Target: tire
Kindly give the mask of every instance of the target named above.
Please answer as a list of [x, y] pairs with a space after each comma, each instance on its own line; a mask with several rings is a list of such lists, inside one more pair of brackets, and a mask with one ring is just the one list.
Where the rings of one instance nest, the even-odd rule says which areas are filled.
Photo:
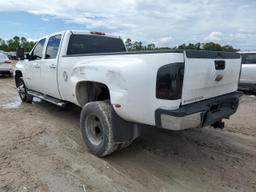
[[25, 83], [22, 77], [19, 77], [16, 84], [17, 84], [18, 93], [20, 97], [20, 98], [22, 101], [23, 102], [31, 103], [33, 99], [33, 96], [27, 93], [27, 89], [25, 85]]
[[[82, 110], [80, 118], [80, 127], [84, 141], [88, 148], [90, 152], [99, 157], [103, 157], [106, 156], [123, 147], [126, 143], [118, 143], [114, 142], [113, 135], [111, 112], [112, 110], [111, 106], [109, 103], [102, 101], [98, 101], [100, 102], [91, 102], [85, 105]], [[129, 143], [131, 142], [126, 142]]]

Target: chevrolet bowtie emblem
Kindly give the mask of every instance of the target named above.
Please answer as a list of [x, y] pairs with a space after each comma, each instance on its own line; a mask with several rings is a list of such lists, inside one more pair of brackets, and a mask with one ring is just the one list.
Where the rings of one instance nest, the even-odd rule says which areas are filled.
[[222, 75], [218, 75], [215, 77], [215, 81], [219, 82], [220, 81], [225, 77]]

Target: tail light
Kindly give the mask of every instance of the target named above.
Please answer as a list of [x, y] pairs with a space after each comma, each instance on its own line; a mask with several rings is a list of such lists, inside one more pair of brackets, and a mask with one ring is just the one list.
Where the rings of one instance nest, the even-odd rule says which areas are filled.
[[181, 97], [183, 84], [184, 70], [184, 63], [174, 63], [163, 66], [159, 69], [157, 75], [156, 92], [156, 96], [158, 99], [173, 100], [180, 99]]
[[12, 64], [12, 61], [8, 60], [4, 61], [5, 64]]

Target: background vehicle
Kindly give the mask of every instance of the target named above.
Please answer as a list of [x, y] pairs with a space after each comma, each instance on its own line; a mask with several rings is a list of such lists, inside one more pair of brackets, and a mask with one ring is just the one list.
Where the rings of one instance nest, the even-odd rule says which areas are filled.
[[[236, 53], [231, 53], [204, 51], [173, 51], [151, 52], [127, 52], [123, 41], [119, 38], [108, 36], [102, 33], [89, 33], [78, 31], [64, 31], [42, 38], [31, 51], [26, 60], [20, 62], [16, 65], [15, 78], [17, 87], [22, 101], [31, 102], [33, 97], [38, 97], [62, 107], [69, 101], [83, 108], [81, 113], [80, 124], [82, 134], [85, 142], [92, 153], [98, 156], [105, 156], [121, 148], [128, 146], [133, 140], [139, 136], [140, 125], [149, 125], [172, 130], [179, 130], [202, 127], [208, 125], [223, 128], [222, 118], [227, 118], [236, 112], [239, 102], [238, 83], [241, 67], [240, 55]], [[22, 54], [18, 57], [23, 58]]]
[[251, 51], [252, 52], [240, 52], [240, 53], [242, 57], [242, 69], [241, 76], [239, 84], [239, 89], [244, 90], [252, 91], [256, 91], [256, 50], [255, 52]]
[[6, 55], [2, 53], [0, 53], [0, 74], [7, 74], [11, 76], [13, 75], [13, 69], [12, 62], [8, 59], [7, 55]]

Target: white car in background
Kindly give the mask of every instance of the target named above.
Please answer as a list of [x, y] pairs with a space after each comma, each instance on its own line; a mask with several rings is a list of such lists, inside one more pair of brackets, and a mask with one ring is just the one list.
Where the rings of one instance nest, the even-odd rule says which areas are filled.
[[13, 75], [13, 67], [12, 63], [7, 56], [8, 55], [6, 55], [2, 53], [0, 53], [0, 75], [5, 74], [7, 74], [11, 76]]
[[256, 91], [256, 51], [251, 51], [249, 52], [240, 52], [240, 53], [242, 57], [242, 69], [240, 81], [239, 85], [239, 89], [241, 90]]

